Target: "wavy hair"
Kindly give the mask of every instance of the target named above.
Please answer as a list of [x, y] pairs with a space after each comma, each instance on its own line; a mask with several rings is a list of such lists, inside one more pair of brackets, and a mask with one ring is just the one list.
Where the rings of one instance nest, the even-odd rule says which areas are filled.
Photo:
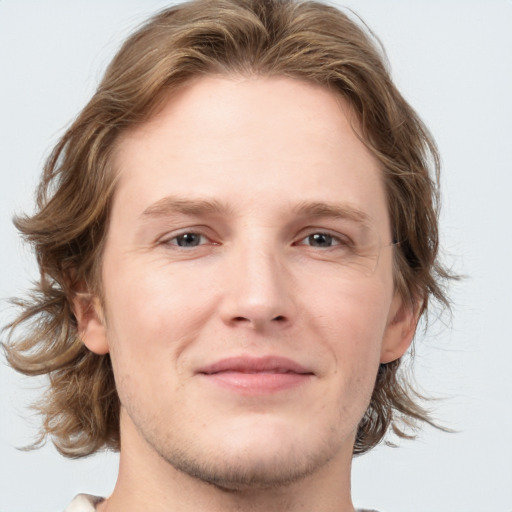
[[[358, 135], [381, 164], [394, 238], [400, 243], [395, 252], [394, 278], [397, 291], [421, 316], [427, 312], [432, 300], [448, 307], [444, 284], [451, 274], [438, 262], [438, 192], [439, 158], [435, 143], [421, 120], [397, 90], [391, 79], [383, 49], [374, 35], [356, 19], [330, 6], [311, 1], [278, 0], [196, 0], [163, 10], [130, 36], [109, 65], [97, 91], [55, 147], [45, 165], [38, 191], [36, 214], [14, 218], [15, 225], [35, 251], [41, 274], [36, 288], [27, 299], [15, 301], [21, 309], [17, 318], [8, 326], [9, 334], [3, 345], [10, 366], [27, 375], [48, 374], [49, 388], [36, 406], [44, 419], [37, 447], [49, 435], [60, 452], [69, 457], [83, 457], [103, 448], [120, 449], [119, 418], [120, 406], [109, 356], [91, 353], [80, 340], [71, 301], [81, 292], [101, 290], [100, 275], [102, 250], [108, 226], [109, 212], [117, 184], [112, 159], [119, 136], [128, 128], [151, 118], [174, 89], [203, 74], [285, 76], [321, 85], [345, 97], [359, 118]], [[365, 453], [381, 441], [390, 427], [401, 437], [410, 437], [420, 422], [433, 423], [418, 394], [400, 370], [400, 359], [380, 366], [373, 395], [358, 430], [353, 454]]]

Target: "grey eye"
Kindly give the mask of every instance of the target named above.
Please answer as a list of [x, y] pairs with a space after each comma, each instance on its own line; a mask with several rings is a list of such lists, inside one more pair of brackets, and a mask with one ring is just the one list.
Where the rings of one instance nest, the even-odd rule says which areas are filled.
[[181, 247], [195, 247], [201, 244], [202, 235], [195, 233], [185, 233], [175, 237], [175, 244]]
[[315, 233], [308, 236], [305, 240], [308, 245], [315, 247], [331, 247], [337, 244], [337, 240], [332, 236], [326, 233]]

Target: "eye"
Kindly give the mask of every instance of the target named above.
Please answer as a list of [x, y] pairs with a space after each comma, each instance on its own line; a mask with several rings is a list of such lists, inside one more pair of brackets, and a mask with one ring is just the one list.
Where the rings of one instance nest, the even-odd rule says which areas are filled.
[[208, 243], [207, 237], [199, 233], [193, 232], [186, 232], [169, 239], [165, 243], [167, 244], [185, 248], [193, 248], [203, 244]]
[[328, 248], [341, 245], [346, 245], [349, 243], [340, 239], [340, 237], [327, 233], [321, 232], [313, 233], [299, 241], [299, 245], [305, 245], [313, 247]]

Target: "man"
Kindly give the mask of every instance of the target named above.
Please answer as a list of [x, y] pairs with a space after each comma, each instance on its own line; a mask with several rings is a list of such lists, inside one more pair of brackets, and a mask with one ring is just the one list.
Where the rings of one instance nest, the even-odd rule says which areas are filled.
[[120, 449], [119, 479], [110, 499], [79, 496], [67, 510], [131, 511], [136, 510], [276, 510], [354, 511], [350, 493], [351, 456], [374, 448], [391, 426], [402, 437], [415, 421], [431, 421], [397, 371], [430, 298], [446, 303], [439, 281], [450, 276], [437, 262], [436, 176], [439, 162], [435, 146], [420, 120], [395, 89], [372, 39], [342, 12], [316, 3], [251, 0], [201, 1], [181, 5], [162, 12], [131, 37], [113, 60], [95, 95], [56, 147], [45, 168], [34, 216], [16, 219], [17, 227], [35, 246], [42, 275], [37, 297], [25, 307], [13, 328], [31, 320], [36, 323], [5, 345], [10, 364], [26, 374], [49, 374], [51, 386], [47, 401], [40, 404], [45, 432], [65, 456], [86, 456], [105, 447]]

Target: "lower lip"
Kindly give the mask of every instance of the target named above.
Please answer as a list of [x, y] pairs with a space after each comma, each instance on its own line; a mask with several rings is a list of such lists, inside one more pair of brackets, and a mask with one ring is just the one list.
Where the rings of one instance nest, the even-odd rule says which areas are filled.
[[309, 381], [313, 374], [283, 373], [260, 372], [254, 373], [234, 372], [222, 372], [211, 374], [201, 374], [208, 379], [208, 381], [220, 386], [242, 394], [251, 395], [275, 393], [297, 387]]

